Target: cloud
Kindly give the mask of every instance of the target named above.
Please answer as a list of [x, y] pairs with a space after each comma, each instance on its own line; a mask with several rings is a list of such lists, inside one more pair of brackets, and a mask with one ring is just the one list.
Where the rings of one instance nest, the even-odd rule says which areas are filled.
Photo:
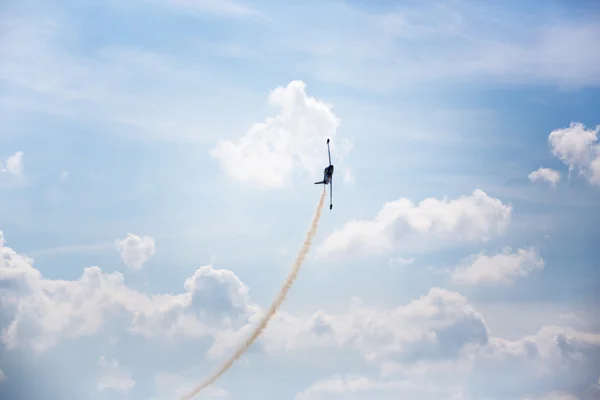
[[260, 16], [261, 14], [256, 10], [244, 4], [244, 3], [232, 0], [202, 0], [198, 1], [182, 0], [146, 0], [146, 1], [155, 3], [159, 2], [192, 12], [208, 13], [220, 16]]
[[563, 391], [552, 391], [552, 392], [539, 396], [531, 398], [529, 397], [524, 398], [523, 400], [580, 400], [579, 397], [573, 395], [567, 392]]
[[348, 142], [343, 142], [338, 146], [336, 140], [337, 130], [340, 122], [333, 112], [331, 106], [306, 94], [306, 84], [301, 81], [292, 81], [285, 87], [279, 86], [269, 94], [269, 105], [279, 108], [279, 113], [273, 117], [266, 118], [264, 122], [254, 124], [249, 131], [236, 141], [222, 140], [210, 151], [210, 155], [217, 159], [227, 175], [234, 180], [267, 188], [283, 188], [297, 172], [307, 173], [311, 179], [317, 178], [318, 174], [327, 164], [326, 139], [331, 138], [332, 162], [343, 167], [342, 160], [350, 148]]
[[5, 374], [1, 368], [0, 370], [0, 383], [1, 383], [7, 379]]
[[99, 359], [98, 364], [102, 371], [102, 376], [97, 381], [96, 389], [100, 392], [108, 389], [124, 393], [128, 393], [135, 385], [135, 381], [131, 378], [131, 373], [123, 369], [116, 360], [107, 361], [103, 356]]
[[415, 260], [415, 258], [408, 258], [399, 257], [391, 259], [390, 258], [389, 265], [392, 266], [396, 266], [400, 267], [412, 264]]
[[[355, 300], [350, 308], [332, 313], [321, 310], [308, 317], [280, 311], [253, 350], [286, 361], [318, 359], [319, 370], [334, 378], [318, 377], [313, 385], [302, 376], [296, 377], [306, 385], [301, 395], [308, 398], [353, 395], [359, 398], [397, 398], [401, 393], [410, 398], [463, 398], [464, 392], [480, 399], [494, 394], [504, 398], [536, 397], [563, 387], [585, 400], [584, 391], [597, 384], [600, 367], [600, 335], [560, 326], [548, 326], [531, 335], [512, 341], [490, 335], [483, 316], [460, 293], [434, 287], [426, 294], [405, 304], [388, 307], [371, 307]], [[53, 381], [52, 385], [83, 385], [82, 389], [141, 390], [147, 377], [155, 377], [156, 399], [172, 398], [197, 384], [198, 376], [208, 374], [205, 358], [212, 349], [219, 348], [217, 358], [243, 340], [263, 311], [250, 300], [248, 288], [232, 271], [203, 266], [187, 279], [181, 293], [147, 294], [128, 288], [120, 272], [106, 274], [97, 267], [86, 268], [78, 280], [56, 280], [45, 278], [33, 265], [32, 260], [8, 247], [0, 233], [0, 289], [3, 324], [2, 343], [3, 369], [10, 373], [13, 366], [7, 354], [27, 354], [26, 360], [51, 360], [62, 357], [69, 366], [83, 373], [92, 366], [89, 379]], [[333, 373], [342, 363], [352, 373], [340, 376]], [[222, 397], [228, 390], [214, 387], [209, 393]], [[108, 351], [118, 354], [118, 361], [106, 355]], [[251, 362], [260, 365], [260, 358], [253, 357]], [[51, 363], [47, 368], [56, 368], [61, 363]], [[202, 372], [189, 370], [202, 365]], [[139, 362], [138, 354], [144, 354], [143, 362]]]
[[560, 179], [560, 173], [554, 169], [540, 167], [538, 170], [531, 172], [528, 176], [531, 182], [541, 181], [539, 180], [545, 181], [555, 187]]
[[298, 400], [318, 398], [320, 394], [325, 398], [332, 396], [346, 396], [353, 393], [364, 391], [371, 392], [377, 390], [390, 390], [397, 389], [409, 386], [408, 382], [399, 381], [383, 382], [375, 381], [365, 377], [346, 378], [344, 377], [333, 377], [335, 378], [325, 380], [317, 381], [296, 396]]
[[[47, 351], [65, 340], [87, 337], [103, 332], [103, 327], [112, 320], [111, 337], [126, 333], [141, 338], [211, 337], [220, 339], [211, 346], [220, 348], [217, 355], [239, 342], [261, 314], [259, 309], [249, 298], [248, 289], [232, 271], [203, 266], [185, 281], [183, 294], [148, 295], [129, 288], [119, 272], [107, 274], [97, 267], [87, 267], [79, 279], [70, 281], [45, 279], [33, 265], [32, 260], [3, 245], [0, 261], [0, 285], [3, 291], [3, 311], [10, 320], [2, 333], [2, 341], [8, 349], [27, 348], [39, 352]], [[467, 343], [480, 344], [487, 342], [487, 332], [481, 316], [475, 312], [464, 297], [456, 293], [436, 288], [424, 296], [404, 306], [389, 310], [377, 310], [360, 305], [349, 314], [331, 315], [321, 312], [306, 321], [281, 313], [260, 340], [269, 348], [299, 349], [326, 346], [350, 348], [360, 352], [366, 360], [387, 359], [405, 360], [453, 357]]]
[[[341, 2], [336, 4], [297, 10], [279, 18], [288, 17], [289, 35], [272, 35], [269, 44], [278, 50], [299, 53], [299, 68], [321, 81], [374, 91], [390, 92], [402, 87], [418, 84], [469, 82], [487, 81], [528, 85], [535, 84], [547, 84], [561, 86], [597, 86], [600, 82], [600, 73], [595, 66], [600, 60], [600, 51], [593, 47], [600, 38], [600, 31], [594, 17], [574, 18], [560, 18], [545, 7], [538, 11], [548, 17], [542, 21], [529, 18], [521, 9], [487, 7], [459, 2], [441, 5], [430, 2], [396, 6], [382, 10], [371, 10]], [[516, 18], [526, 21], [515, 31], [513, 22]], [[312, 21], [310, 31], [300, 30], [307, 21]], [[577, 56], [563, 57], [572, 49], [576, 49]], [[492, 17], [496, 23], [491, 27], [488, 22]], [[321, 15], [321, 19], [313, 20], [315, 14]]]
[[462, 196], [454, 200], [430, 198], [423, 199], [417, 206], [408, 199], [402, 198], [385, 204], [373, 220], [354, 220], [346, 223], [341, 229], [337, 229], [327, 237], [317, 251], [320, 256], [338, 255], [358, 251], [368, 254], [383, 254], [393, 250], [396, 243], [410, 236], [416, 235], [421, 238], [448, 240], [477, 241], [487, 241], [493, 236], [503, 234], [510, 221], [512, 207], [502, 203], [499, 199], [491, 197], [481, 190], [477, 189], [470, 196]]
[[[168, 373], [157, 373], [154, 378], [156, 390], [156, 396], [151, 400], [169, 400], [175, 398], [179, 398], [189, 393], [198, 383], [196, 380], [188, 378], [180, 374]], [[224, 397], [228, 395], [228, 391], [222, 388], [215, 386], [209, 386], [203, 393], [210, 397]]]
[[578, 170], [580, 174], [586, 176], [589, 182], [595, 185], [600, 185], [600, 144], [597, 143], [598, 139], [597, 135], [600, 131], [600, 124], [593, 128], [587, 130], [581, 122], [571, 122], [568, 128], [554, 129], [549, 135], [548, 140], [553, 155], [560, 159], [563, 163], [569, 167], [569, 171]]
[[69, 172], [65, 170], [60, 172], [58, 178], [60, 181], [64, 181], [68, 178], [69, 174]]
[[452, 275], [452, 280], [457, 283], [470, 285], [493, 284], [509, 284], [519, 277], [524, 277], [536, 270], [544, 268], [544, 261], [539, 255], [537, 250], [533, 248], [523, 249], [519, 249], [514, 253], [507, 247], [501, 253], [490, 256], [480, 253], [470, 257], [462, 261], [462, 265], [453, 270]]
[[594, 185], [600, 186], [600, 156], [597, 156], [590, 164], [590, 176], [589, 178], [591, 183]]
[[[146, 138], [157, 138], [187, 142], [211, 141], [235, 124], [235, 118], [224, 119], [221, 113], [198, 113], [198, 109], [223, 110], [248, 103], [248, 94], [244, 89], [225, 81], [197, 59], [168, 54], [152, 48], [131, 47], [110, 41], [102, 42], [85, 52], [79, 52], [65, 42], [74, 37], [85, 42], [87, 36], [76, 21], [70, 20], [62, 10], [47, 9], [41, 14], [33, 12], [19, 13], [15, 9], [2, 20], [3, 34], [0, 38], [0, 78], [14, 87], [3, 106], [10, 112], [26, 117], [32, 112], [41, 112], [85, 124], [105, 124], [111, 133]], [[169, 1], [160, 0], [153, 5], [173, 8], [174, 4]], [[212, 93], [211, 97], [203, 98], [196, 94], [207, 91]], [[128, 12], [117, 2], [120, 6], [118, 12]]]
[[306, 351], [312, 348], [333, 348], [348, 352], [357, 352], [368, 363], [396, 362], [400, 364], [411, 364], [420, 360], [437, 361], [456, 358], [467, 348], [485, 345], [488, 339], [488, 332], [482, 317], [473, 308], [464, 297], [457, 293], [434, 287], [425, 295], [405, 305], [386, 310], [376, 309], [359, 304], [347, 313], [330, 314], [320, 311], [306, 321], [301, 321], [289, 315], [279, 317], [263, 336], [267, 350], [281, 348], [298, 351]]
[[[586, 400], [595, 398], [590, 393], [590, 389], [597, 378], [600, 367], [600, 334], [579, 331], [572, 328], [556, 326], [544, 326], [537, 333], [514, 340], [507, 340], [499, 338], [491, 338], [488, 345], [477, 357], [474, 362], [470, 380], [473, 381], [471, 394], [483, 396], [487, 393], [493, 393], [499, 397], [525, 398], [544, 398], [558, 394], [557, 389], [569, 388], [569, 392]], [[510, 385], [505, 384], [510, 377]]]
[[0, 249], [0, 287], [2, 291], [3, 311], [10, 320], [2, 332], [2, 341], [8, 349], [26, 348], [41, 352], [45, 352], [64, 340], [91, 336], [101, 331], [107, 321], [116, 321], [119, 325], [112, 328], [145, 338], [178, 336], [197, 338], [214, 335], [221, 329], [240, 329], [257, 310], [257, 306], [249, 303], [247, 288], [230, 270], [214, 270], [211, 266], [203, 266], [185, 281], [183, 293], [151, 296], [132, 289], [125, 284], [123, 275], [117, 272], [105, 273], [97, 266], [85, 268], [79, 279], [70, 281], [45, 279], [38, 270], [33, 267], [33, 260], [3, 245]]
[[587, 130], [583, 124], [578, 122], [572, 122], [568, 128], [564, 128], [553, 130], [549, 135], [548, 140], [552, 148], [552, 153], [564, 162], [571, 169], [579, 165], [584, 165], [589, 163], [594, 149], [594, 144], [597, 140], [597, 135], [600, 129], [600, 124], [594, 129]]
[[297, 400], [319, 400], [351, 398], [356, 399], [365, 399], [375, 398], [389, 400], [400, 398], [415, 398], [429, 400], [445, 399], [450, 400], [464, 400], [463, 389], [458, 385], [441, 385], [424, 382], [419, 379], [387, 380], [362, 376], [335, 376], [330, 379], [325, 379], [317, 381], [295, 396]]
[[9, 173], [13, 175], [20, 175], [22, 172], [22, 158], [24, 153], [22, 151], [18, 151], [13, 155], [8, 157], [2, 168], [3, 171]]
[[117, 239], [115, 242], [116, 248], [121, 254], [122, 259], [127, 266], [134, 269], [141, 269], [143, 266], [155, 252], [155, 243], [153, 238], [146, 235], [141, 237], [131, 233], [128, 233], [126, 238], [122, 239]]
[[319, 379], [297, 395], [297, 399], [320, 399], [343, 398], [367, 399], [376, 397], [382, 399], [410, 398], [439, 399], [511, 398], [526, 400], [566, 399], [590, 400], [595, 399], [593, 390], [600, 366], [600, 335], [582, 332], [569, 328], [554, 326], [544, 326], [536, 333], [513, 341], [491, 336], [485, 344], [475, 347], [466, 347], [467, 351], [455, 353], [453, 357], [445, 360], [421, 358], [411, 363], [386, 362], [377, 364], [381, 369], [380, 374], [336, 376], [330, 379]]

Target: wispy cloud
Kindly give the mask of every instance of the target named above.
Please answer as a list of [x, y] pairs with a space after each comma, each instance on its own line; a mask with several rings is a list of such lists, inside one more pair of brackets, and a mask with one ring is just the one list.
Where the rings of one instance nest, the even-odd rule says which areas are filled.
[[251, 16], [258, 17], [263, 16], [259, 11], [241, 2], [230, 0], [146, 0], [144, 1], [155, 3], [163, 3], [190, 12], [214, 14], [220, 16], [242, 16], [246, 17]]
[[107, 390], [112, 390], [123, 393], [127, 393], [135, 386], [135, 382], [132, 378], [132, 374], [121, 367], [118, 361], [114, 359], [108, 361], [103, 355], [97, 363], [102, 371], [102, 376], [98, 378], [96, 387], [99, 392]]
[[[116, 44], [107, 44], [84, 54], [67, 50], [65, 35], [78, 35], [78, 31], [68, 19], [55, 15], [45, 16], [27, 15], [2, 19], [4, 33], [0, 43], [0, 57], [4, 60], [0, 66], [0, 79], [21, 92], [11, 101], [5, 100], [3, 105], [15, 111], [39, 111], [81, 121], [107, 124], [128, 134], [139, 133], [153, 137], [169, 138], [181, 141], [209, 140], [227, 129], [232, 119], [224, 121], [219, 114], [208, 112], [221, 103], [223, 112], [234, 105], [236, 99], [243, 100], [244, 91], [228, 83], [192, 56], [183, 58], [153, 50]], [[204, 92], [216, 93], [209, 98], [196, 95]]]
[[[476, 6], [459, 2], [452, 5], [425, 3], [415, 7], [401, 6], [382, 12], [359, 10], [340, 2], [290, 9], [287, 14], [278, 16], [279, 29], [285, 29], [285, 34], [269, 35], [268, 45], [299, 60], [301, 70], [322, 81], [358, 88], [381, 91], [394, 90], [401, 86], [431, 82], [441, 83], [489, 81], [499, 83], [528, 84], [547, 84], [563, 86], [600, 85], [600, 73], [596, 67], [600, 59], [600, 51], [595, 45], [600, 39], [600, 29], [594, 19], [561, 21], [557, 19], [543, 25], [535, 20], [514, 29], [515, 14], [480, 9]], [[310, 20], [310, 29], [304, 29]]]
[[105, 252], [114, 251], [114, 247], [115, 245], [114, 241], [104, 241], [106, 242], [101, 242], [85, 244], [80, 244], [59, 246], [47, 248], [31, 251], [30, 255], [34, 257], [38, 256], [47, 255], [78, 254], [76, 253], [90, 253]]

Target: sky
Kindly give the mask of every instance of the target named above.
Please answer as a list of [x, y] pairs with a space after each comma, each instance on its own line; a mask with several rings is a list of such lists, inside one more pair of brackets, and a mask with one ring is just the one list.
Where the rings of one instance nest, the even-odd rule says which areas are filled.
[[322, 187], [314, 185], [328, 165], [326, 139], [330, 138], [333, 165], [333, 210], [325, 207], [311, 251], [287, 299], [260, 338], [226, 374], [197, 398], [327, 400], [339, 399], [588, 400], [600, 398], [600, 267], [600, 5], [593, 1], [416, 1], [130, 0], [8, 0], [0, 9], [0, 398], [163, 400], [181, 397], [222, 364], [258, 323], [285, 280], [305, 235]]

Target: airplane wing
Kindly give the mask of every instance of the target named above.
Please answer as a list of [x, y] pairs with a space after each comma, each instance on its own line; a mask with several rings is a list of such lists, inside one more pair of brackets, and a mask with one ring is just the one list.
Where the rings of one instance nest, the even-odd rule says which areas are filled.
[[333, 206], [332, 201], [332, 178], [331, 178], [329, 183], [330, 185], [330, 191], [329, 189], [330, 195], [330, 210], [331, 210]]
[[331, 158], [330, 151], [329, 142], [329, 138], [327, 141], [328, 150], [329, 164], [330, 166], [331, 164]]

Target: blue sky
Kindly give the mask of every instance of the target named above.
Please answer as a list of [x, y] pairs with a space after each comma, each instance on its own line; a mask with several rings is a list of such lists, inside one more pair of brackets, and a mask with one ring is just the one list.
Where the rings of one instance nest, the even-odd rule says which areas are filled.
[[220, 365], [249, 333], [280, 289], [303, 239], [320, 192], [315, 184], [327, 162], [325, 139], [330, 137], [334, 167], [334, 210], [325, 210], [311, 252], [282, 309], [248, 353], [202, 396], [230, 399], [450, 399], [587, 400], [600, 396], [600, 321], [594, 311], [600, 298], [599, 263], [600, 205], [600, 47], [600, 7], [592, 1], [496, 2], [398, 2], [318, 1], [294, 2], [218, 0], [26, 1], [4, 3], [0, 19], [0, 310], [0, 397], [15, 399], [173, 399], [184, 394]]

